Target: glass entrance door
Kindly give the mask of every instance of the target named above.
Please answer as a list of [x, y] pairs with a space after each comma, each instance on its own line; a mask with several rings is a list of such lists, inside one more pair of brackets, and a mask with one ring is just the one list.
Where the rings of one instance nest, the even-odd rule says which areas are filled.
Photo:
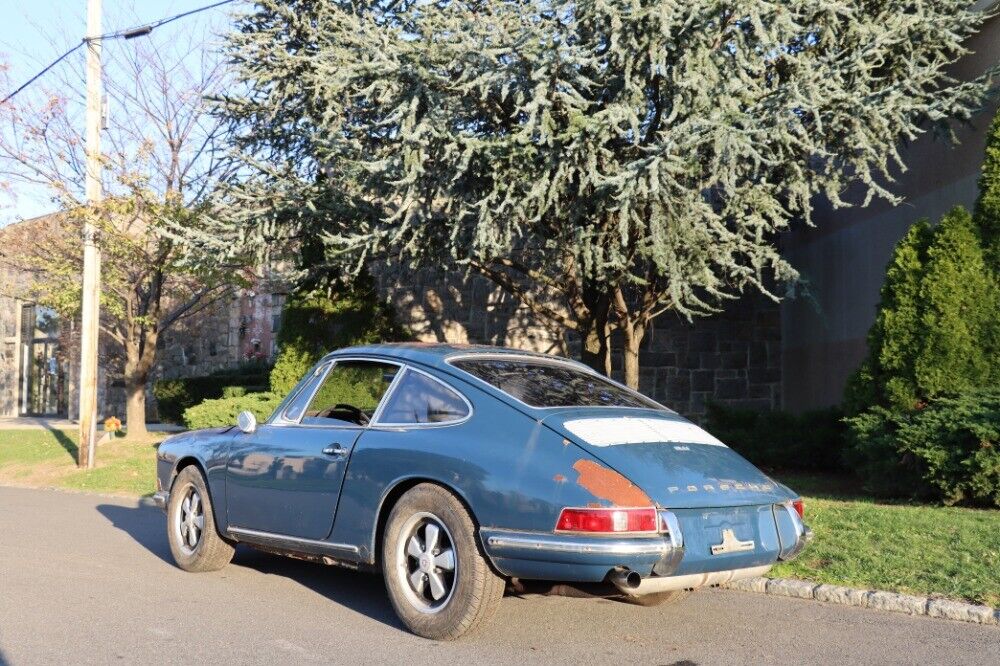
[[58, 355], [58, 341], [43, 338], [32, 340], [29, 356], [29, 398], [28, 411], [30, 415], [45, 416], [57, 416], [66, 413], [66, 396], [64, 376]]
[[59, 318], [52, 310], [32, 304], [24, 304], [22, 311], [22, 341], [23, 348], [21, 410], [23, 414], [35, 416], [61, 416], [67, 414], [68, 398], [68, 389], [66, 381], [65, 363], [59, 346]]

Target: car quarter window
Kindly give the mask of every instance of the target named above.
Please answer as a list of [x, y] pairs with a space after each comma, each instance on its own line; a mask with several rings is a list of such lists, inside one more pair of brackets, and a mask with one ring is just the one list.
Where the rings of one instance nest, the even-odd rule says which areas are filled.
[[397, 365], [375, 361], [359, 360], [336, 361], [306, 408], [301, 423], [308, 425], [367, 425], [399, 369]]
[[536, 408], [579, 406], [599, 406], [665, 409], [662, 405], [593, 373], [565, 363], [519, 358], [466, 358], [453, 361], [453, 366], [473, 375], [526, 404]]
[[407, 370], [390, 396], [379, 418], [379, 423], [392, 424], [437, 424], [461, 420], [469, 415], [469, 408], [467, 403], [458, 393], [437, 380], [420, 372]]

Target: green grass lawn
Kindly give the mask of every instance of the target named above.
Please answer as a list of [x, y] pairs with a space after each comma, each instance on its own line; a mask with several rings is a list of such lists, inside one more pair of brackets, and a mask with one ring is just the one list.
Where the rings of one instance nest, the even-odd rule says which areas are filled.
[[152, 494], [155, 489], [155, 456], [156, 446], [163, 436], [156, 435], [147, 440], [135, 441], [125, 438], [117, 438], [98, 447], [96, 453], [96, 467], [91, 470], [81, 470], [76, 467], [77, 435], [75, 431], [18, 429], [14, 430], [0, 430], [0, 483], [46, 487], [68, 488], [103, 493], [139, 496]]
[[[804, 495], [807, 521], [816, 536], [798, 560], [775, 567], [771, 575], [858, 587], [945, 596], [1000, 607], [1000, 511], [882, 502], [866, 497], [849, 477], [777, 473], [773, 475]], [[0, 430], [0, 483], [63, 488], [135, 496], [151, 494], [155, 488], [155, 448], [157, 441], [134, 442], [124, 437], [98, 447], [96, 469], [87, 471], [76, 469], [76, 433], [71, 431]]]
[[832, 476], [777, 473], [772, 475], [804, 495], [806, 520], [814, 532], [814, 539], [798, 559], [774, 568], [771, 575], [856, 587], [889, 590], [962, 599], [996, 607], [1000, 606], [1000, 511], [885, 502], [866, 498], [849, 478]]

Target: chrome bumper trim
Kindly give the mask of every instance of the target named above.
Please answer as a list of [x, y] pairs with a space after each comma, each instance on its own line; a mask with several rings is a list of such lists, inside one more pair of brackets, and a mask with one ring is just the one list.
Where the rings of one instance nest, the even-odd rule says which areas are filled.
[[813, 531], [803, 522], [795, 509], [788, 503], [784, 503], [776, 506], [784, 510], [788, 515], [794, 527], [796, 534], [796, 539], [794, 544], [790, 548], [783, 550], [779, 557], [780, 561], [789, 561], [797, 557], [804, 549], [807, 543], [813, 539]]
[[281, 546], [292, 549], [296, 547], [303, 547], [327, 551], [342, 551], [357, 554], [360, 550], [358, 546], [350, 544], [345, 544], [304, 538], [238, 527], [230, 527], [227, 532], [232, 538], [253, 542], [262, 542], [266, 545], [272, 545]]
[[522, 534], [494, 535], [487, 537], [487, 544], [492, 548], [501, 550], [524, 549], [547, 552], [630, 556], [637, 555], [654, 555], [665, 556], [670, 548], [668, 542], [660, 538], [623, 540], [566, 538], [557, 538]]
[[693, 589], [708, 586], [715, 586], [734, 581], [763, 575], [771, 569], [771, 565], [760, 566], [715, 572], [672, 576], [654, 576], [642, 579], [637, 587], [629, 587], [623, 584], [618, 584], [613, 577], [612, 580], [623, 594], [634, 597], [663, 592]]
[[162, 490], [154, 493], [152, 497], [153, 501], [157, 507], [165, 511], [168, 505], [170, 492]]

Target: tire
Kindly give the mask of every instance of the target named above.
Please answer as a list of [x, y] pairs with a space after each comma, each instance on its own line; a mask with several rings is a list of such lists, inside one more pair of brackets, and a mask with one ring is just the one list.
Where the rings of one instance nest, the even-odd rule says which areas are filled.
[[624, 596], [621, 600], [630, 604], [647, 607], [652, 607], [676, 603], [686, 598], [691, 594], [691, 590], [679, 590], [675, 591], [660, 592], [633, 597]]
[[[234, 547], [221, 537], [216, 528], [210, 496], [200, 470], [193, 464], [183, 469], [177, 476], [172, 486], [167, 509], [167, 530], [170, 549], [175, 562], [180, 568], [190, 572], [207, 572], [221, 569], [233, 559]], [[192, 546], [192, 528], [194, 533]]]
[[[441, 487], [431, 484], [420, 484], [405, 493], [391, 511], [383, 534], [381, 558], [387, 592], [397, 615], [408, 629], [419, 636], [436, 640], [453, 640], [482, 626], [495, 612], [504, 593], [505, 581], [493, 571], [478, 547], [475, 524], [469, 514], [455, 496]], [[428, 531], [431, 526], [437, 529], [436, 535]]]

